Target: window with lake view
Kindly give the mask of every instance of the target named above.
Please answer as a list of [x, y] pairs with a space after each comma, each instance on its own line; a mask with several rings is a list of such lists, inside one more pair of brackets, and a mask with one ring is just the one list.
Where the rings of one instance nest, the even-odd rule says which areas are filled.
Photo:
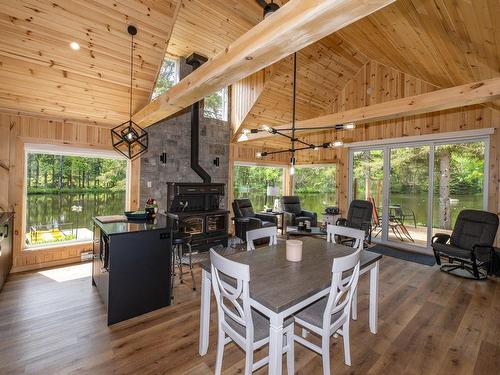
[[127, 161], [121, 159], [85, 157], [42, 153], [28, 153], [26, 161], [26, 244], [30, 247], [72, 241], [92, 241], [92, 216], [119, 214], [124, 212], [126, 195]]
[[336, 165], [328, 165], [326, 166], [310, 166], [306, 167], [302, 166], [296, 168], [294, 177], [295, 185], [295, 195], [299, 196], [302, 208], [308, 210], [316, 212], [320, 219], [326, 207], [336, 206]]
[[[242, 198], [249, 198], [252, 202], [253, 207], [255, 211], [259, 211], [263, 210], [265, 206], [272, 208], [274, 205], [274, 200], [280, 198], [283, 193], [283, 181], [284, 167], [279, 167], [257, 166], [235, 165], [233, 177], [233, 190], [235, 199]], [[273, 190], [277, 190], [278, 194], [276, 196], [267, 194]], [[268, 189], [268, 187], [275, 187], [278, 189]]]

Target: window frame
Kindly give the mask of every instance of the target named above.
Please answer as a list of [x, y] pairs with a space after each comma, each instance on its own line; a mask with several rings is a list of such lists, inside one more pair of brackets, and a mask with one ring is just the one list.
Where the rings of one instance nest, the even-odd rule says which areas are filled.
[[27, 180], [28, 154], [42, 154], [96, 158], [122, 160], [127, 162], [126, 167], [125, 184], [126, 188], [125, 193], [125, 200], [124, 204], [125, 210], [129, 209], [130, 203], [131, 185], [130, 187], [131, 165], [132, 165], [130, 160], [112, 150], [95, 149], [83, 148], [50, 144], [24, 143], [23, 176], [23, 186], [22, 209], [21, 207], [22, 217], [21, 227], [22, 235], [22, 251], [31, 251], [44, 250], [50, 248], [69, 246], [92, 243], [92, 240], [84, 241], [64, 241], [44, 244], [32, 245], [28, 245], [25, 243], [27, 232], [27, 217], [28, 213], [27, 204]]
[[155, 97], [154, 95], [158, 80], [160, 76], [161, 69], [163, 66], [165, 60], [169, 60], [174, 62], [175, 64], [175, 80], [173, 84], [174, 87], [180, 80], [180, 60], [179, 58], [172, 55], [166, 54], [165, 55], [158, 69], [158, 70], [154, 84], [152, 89], [150, 97], [150, 101], [153, 101], [163, 94], [163, 93], [160, 94]]
[[[233, 168], [232, 175], [234, 176], [234, 168], [237, 166], [254, 167], [280, 168], [282, 171], [282, 175], [281, 179], [282, 179], [281, 189], [282, 193], [281, 195], [285, 195], [286, 181], [286, 173], [285, 173], [288, 166], [281, 164], [267, 164], [247, 162], [235, 161], [233, 164]], [[230, 187], [232, 189], [232, 193], [233, 201], [235, 195], [234, 188], [234, 177]]]
[[221, 119], [210, 116], [207, 116], [207, 113], [205, 109], [205, 104], [206, 96], [203, 100], [203, 117], [206, 118], [221, 121], [225, 121], [225, 122], [229, 121], [229, 88], [226, 86], [221, 89], [214, 92], [211, 95], [215, 94], [221, 91], [225, 92], [224, 93], [222, 101], [222, 117]]
[[[437, 134], [433, 136], [425, 135], [412, 137], [406, 141], [402, 142], [393, 142], [393, 140], [381, 140], [377, 145], [376, 141], [360, 142], [360, 146], [351, 145], [349, 148], [348, 165], [348, 204], [350, 204], [353, 198], [353, 169], [354, 153], [358, 152], [376, 150], [382, 150], [384, 154], [383, 165], [383, 171], [390, 171], [390, 151], [395, 148], [399, 148], [421, 146], [429, 146], [430, 150], [429, 161], [429, 182], [432, 184], [428, 192], [427, 206], [427, 246], [423, 247], [405, 243], [398, 244], [398, 247], [407, 250], [430, 254], [431, 248], [430, 244], [432, 238], [433, 206], [435, 175], [434, 167], [436, 147], [441, 145], [467, 143], [480, 142], [484, 143], [483, 195], [483, 210], [488, 210], [490, 155], [490, 150], [491, 134], [488, 129], [482, 129], [482, 131], [468, 131]], [[390, 173], [384, 173], [383, 180], [384, 187], [383, 196], [383, 207], [388, 206], [389, 198]], [[388, 237], [387, 230], [382, 232], [381, 243], [394, 246], [394, 242], [389, 242]], [[387, 209], [384, 209], [382, 213], [382, 225], [386, 229], [389, 218]]]

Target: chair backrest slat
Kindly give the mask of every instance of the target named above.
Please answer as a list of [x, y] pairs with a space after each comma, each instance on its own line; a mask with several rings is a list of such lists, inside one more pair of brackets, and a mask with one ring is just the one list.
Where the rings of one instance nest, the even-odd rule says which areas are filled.
[[269, 242], [269, 246], [277, 245], [277, 229], [276, 225], [271, 227], [268, 227], [251, 230], [246, 232], [247, 251], [255, 250], [255, 246], [253, 241], [259, 239], [269, 237], [270, 241]]
[[329, 224], [327, 227], [327, 241], [330, 242], [337, 243], [335, 237], [336, 235], [341, 236], [349, 237], [355, 239], [353, 246], [354, 248], [361, 249], [363, 248], [363, 243], [365, 236], [365, 232], [361, 230], [348, 227], [338, 226]]

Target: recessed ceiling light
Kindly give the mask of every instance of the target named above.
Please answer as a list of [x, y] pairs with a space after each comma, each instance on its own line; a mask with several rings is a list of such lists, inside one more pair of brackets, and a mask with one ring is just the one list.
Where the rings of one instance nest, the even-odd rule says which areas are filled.
[[78, 43], [74, 41], [70, 43], [70, 47], [74, 50], [75, 50], [75, 51], [80, 49], [80, 47], [79, 43]]

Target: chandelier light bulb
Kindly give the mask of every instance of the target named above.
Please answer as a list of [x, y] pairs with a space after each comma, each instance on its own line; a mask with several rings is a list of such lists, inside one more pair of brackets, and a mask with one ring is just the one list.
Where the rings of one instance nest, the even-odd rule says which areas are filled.
[[294, 165], [291, 165], [290, 168], [289, 172], [291, 176], [292, 174], [292, 177], [295, 173], [295, 169]]
[[343, 142], [342, 140], [337, 140], [335, 141], [330, 143], [330, 147], [335, 148], [342, 147], [344, 143]]
[[257, 152], [256, 154], [256, 158], [260, 158], [258, 159], [262, 158], [262, 153], [261, 152]]

